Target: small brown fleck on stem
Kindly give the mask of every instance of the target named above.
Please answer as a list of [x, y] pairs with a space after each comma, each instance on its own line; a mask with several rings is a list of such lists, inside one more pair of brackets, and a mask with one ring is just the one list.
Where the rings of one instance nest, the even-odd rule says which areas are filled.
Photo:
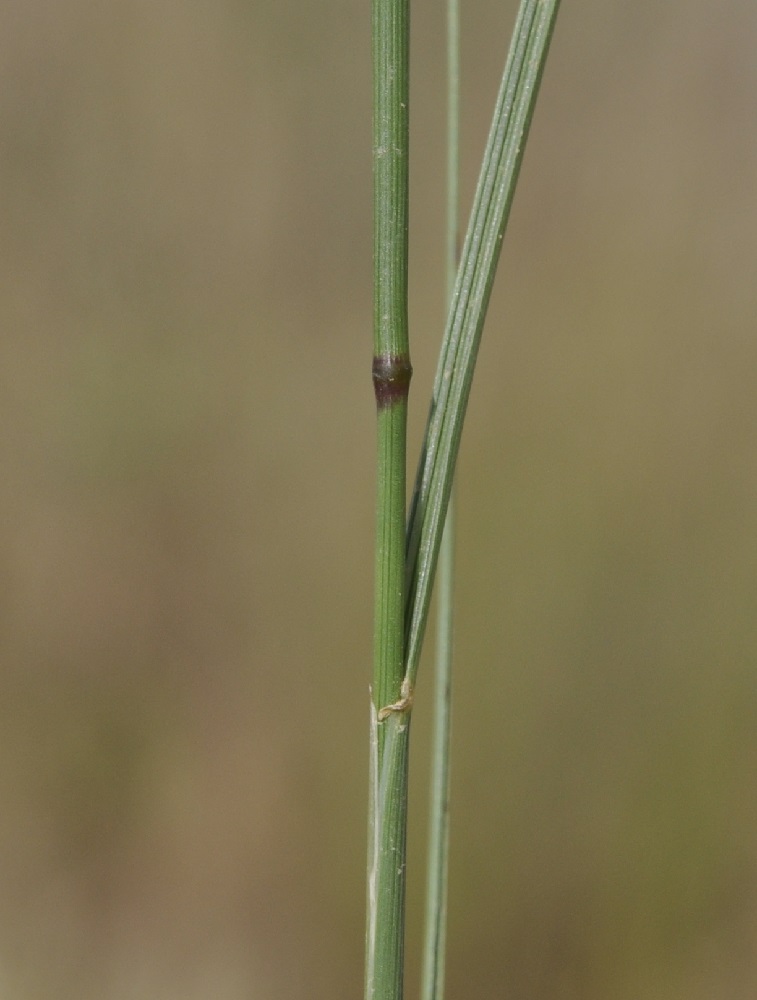
[[378, 408], [384, 408], [394, 403], [407, 398], [412, 372], [409, 356], [405, 355], [380, 355], [373, 358], [372, 374], [376, 400]]

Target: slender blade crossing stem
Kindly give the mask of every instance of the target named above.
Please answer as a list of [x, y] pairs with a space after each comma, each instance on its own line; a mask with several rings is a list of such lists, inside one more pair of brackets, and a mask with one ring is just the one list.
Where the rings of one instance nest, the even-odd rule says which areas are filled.
[[481, 334], [520, 166], [560, 0], [522, 0], [498, 99], [463, 250], [434, 387], [428, 423], [411, 507], [406, 558], [405, 668], [408, 686], [415, 684], [441, 538], [458, 450]]

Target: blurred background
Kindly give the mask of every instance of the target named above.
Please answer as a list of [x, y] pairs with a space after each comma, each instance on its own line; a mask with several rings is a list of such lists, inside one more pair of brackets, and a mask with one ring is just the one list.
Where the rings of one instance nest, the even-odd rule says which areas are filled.
[[[368, 708], [372, 621], [374, 408], [371, 383], [370, 4], [205, 0], [27, 0], [4, 5], [0, 20], [0, 462], [0, 997], [15, 1000], [354, 998], [362, 994]], [[459, 463], [459, 561], [448, 996], [567, 1000], [739, 1000], [757, 995], [757, 614], [756, 186], [757, 8], [751, 0], [563, 4], [492, 300]], [[412, 315], [412, 447], [417, 454], [443, 324], [444, 24], [441, 3], [413, 6]], [[467, 215], [516, 5], [485, 0], [463, 11], [463, 203]], [[415, 698], [407, 997], [417, 996], [430, 689], [427, 663]]]

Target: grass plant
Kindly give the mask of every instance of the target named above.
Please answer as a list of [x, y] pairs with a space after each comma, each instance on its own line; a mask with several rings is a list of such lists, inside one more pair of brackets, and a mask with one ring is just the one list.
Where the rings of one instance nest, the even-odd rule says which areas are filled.
[[[522, 0], [506, 63], [460, 263], [454, 285], [407, 528], [405, 524], [407, 403], [411, 374], [407, 315], [409, 100], [409, 0], [373, 0], [374, 341], [373, 376], [378, 418], [374, 668], [370, 714], [370, 783], [365, 1000], [402, 1000], [403, 988], [408, 755], [413, 694], [462, 429], [484, 320], [559, 0]], [[434, 969], [441, 968], [445, 901], [443, 862], [434, 866], [429, 891], [438, 901], [429, 905], [438, 929], [431, 932]], [[448, 750], [444, 740], [439, 751], [445, 784]], [[439, 976], [428, 972], [435, 983], [427, 996], [439, 999]]]

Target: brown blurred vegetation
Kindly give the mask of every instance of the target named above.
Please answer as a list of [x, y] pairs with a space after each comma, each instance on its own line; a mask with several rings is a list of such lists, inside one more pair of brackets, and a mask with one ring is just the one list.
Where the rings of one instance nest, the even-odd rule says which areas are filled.
[[[373, 512], [373, 411], [370, 381], [370, 84], [368, 4], [29, 1], [6, 4], [0, 19], [1, 587], [0, 649], [0, 994], [17, 1000], [353, 998], [361, 994]], [[752, 2], [588, 3], [563, 5], [490, 314], [461, 457], [449, 997], [533, 1000], [741, 1000], [757, 993], [756, 625], [757, 493], [755, 120], [757, 9]], [[413, 131], [413, 442], [421, 435], [442, 320], [443, 26], [440, 8], [414, 6]], [[469, 200], [515, 9], [490, 0], [464, 12], [464, 189]], [[428, 691], [423, 671], [416, 705], [408, 996], [415, 995], [422, 881]]]

